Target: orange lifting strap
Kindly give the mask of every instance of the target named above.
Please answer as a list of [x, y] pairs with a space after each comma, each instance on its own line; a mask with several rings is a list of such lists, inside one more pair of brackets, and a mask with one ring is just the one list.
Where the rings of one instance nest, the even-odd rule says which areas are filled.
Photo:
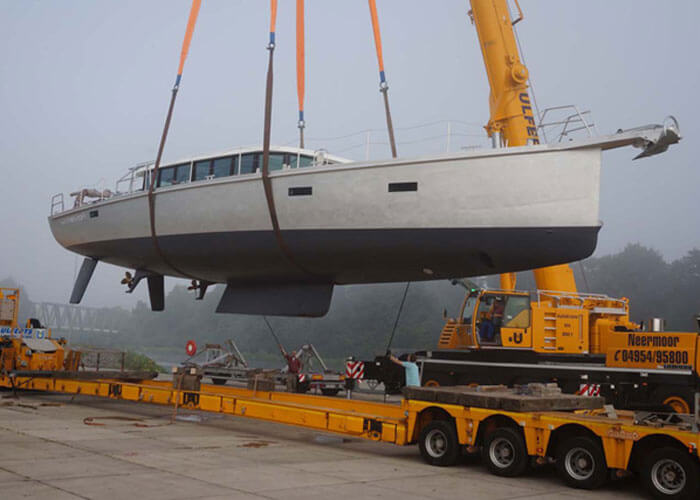
[[305, 127], [304, 114], [305, 71], [304, 22], [304, 0], [297, 0], [296, 11], [296, 36], [297, 58], [297, 88], [299, 108], [299, 117], [298, 126], [300, 134], [300, 148], [304, 148], [304, 134], [303, 132]]
[[375, 0], [368, 0], [370, 11], [376, 49], [380, 76], [380, 91], [383, 94], [389, 139], [393, 158], [397, 158], [397, 152], [395, 143], [393, 126], [390, 111], [388, 97], [388, 84], [385, 75], [379, 24]]
[[291, 264], [295, 266], [303, 272], [310, 275], [315, 275], [295, 260], [289, 248], [286, 244], [281, 234], [269, 172], [272, 100], [273, 90], [273, 57], [275, 46], [275, 29], [277, 9], [277, 0], [271, 0], [271, 5], [270, 40], [267, 48], [269, 52], [268, 67], [266, 82], [264, 120], [263, 152], [262, 165], [262, 181], [272, 227], [279, 248], [282, 254]]
[[156, 234], [155, 219], [155, 196], [154, 189], [171, 120], [174, 106], [182, 75], [186, 58], [188, 53], [196, 22], [201, 4], [201, 0], [193, 0], [190, 11], [185, 36], [183, 41], [179, 64], [178, 71], [173, 89], [164, 127], [159, 144], [156, 160], [151, 175], [149, 186], [148, 197], [150, 228], [152, 242], [157, 253], [165, 263], [177, 273], [186, 277], [193, 278], [193, 277], [179, 269], [168, 259], [160, 247]]
[[382, 51], [381, 40], [378, 17], [376, 8], [376, 4], [375, 0], [369, 0], [369, 5], [373, 30], [376, 49], [379, 68], [380, 74], [380, 80], [382, 84], [386, 82], [385, 78], [383, 56]]
[[270, 31], [270, 43], [274, 45], [275, 39], [276, 26], [277, 6], [277, 0], [271, 0], [271, 8]]
[[182, 47], [180, 61], [178, 69], [178, 77], [181, 77], [184, 68], [184, 64], [187, 56], [190, 44], [201, 4], [201, 0], [193, 0], [188, 21], [186, 32]]

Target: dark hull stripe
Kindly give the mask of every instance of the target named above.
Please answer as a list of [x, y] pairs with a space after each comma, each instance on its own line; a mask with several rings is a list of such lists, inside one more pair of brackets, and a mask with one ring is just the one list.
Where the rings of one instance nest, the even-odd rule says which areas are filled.
[[[332, 283], [342, 284], [427, 280], [513, 272], [580, 260], [589, 256], [595, 249], [599, 227], [524, 228], [410, 229], [337, 230], [282, 230], [285, 241], [301, 265]], [[198, 278], [213, 282], [283, 283], [290, 281], [304, 281], [310, 278], [288, 262], [281, 253], [272, 230], [247, 232], [205, 233], [157, 237], [160, 245], [177, 267]], [[148, 270], [172, 276], [172, 270], [163, 264], [154, 251], [150, 238], [141, 238], [94, 242], [71, 246], [69, 250], [127, 268]]]

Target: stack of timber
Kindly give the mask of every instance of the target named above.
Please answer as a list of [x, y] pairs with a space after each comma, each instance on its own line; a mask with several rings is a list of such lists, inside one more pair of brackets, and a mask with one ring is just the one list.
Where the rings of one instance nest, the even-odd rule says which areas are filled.
[[520, 412], [535, 411], [562, 411], [598, 409], [604, 407], [604, 398], [563, 394], [556, 384], [529, 384], [510, 388], [501, 385], [495, 386], [463, 386], [441, 387], [404, 387], [404, 396], [408, 399], [489, 409]]
[[[247, 390], [260, 391], [275, 391], [275, 379], [280, 370], [275, 370], [253, 369], [248, 372], [247, 385]], [[292, 377], [294, 381], [296, 381], [296, 377], [294, 374]]]
[[177, 367], [173, 367], [173, 377], [172, 381], [174, 389], [194, 392], [202, 390], [201, 389], [202, 370], [195, 367], [188, 367], [181, 366]]

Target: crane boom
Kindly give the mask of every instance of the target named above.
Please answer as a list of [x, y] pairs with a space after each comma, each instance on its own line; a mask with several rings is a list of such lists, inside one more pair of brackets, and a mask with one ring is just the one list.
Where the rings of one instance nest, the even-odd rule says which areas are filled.
[[[512, 22], [507, 0], [470, 0], [471, 7], [470, 16], [476, 28], [490, 87], [490, 119], [485, 128], [495, 147], [512, 147], [540, 143], [528, 89], [529, 72], [521, 60], [512, 26], [524, 18], [517, 0], [515, 2], [519, 12], [519, 18]], [[577, 289], [573, 271], [567, 263], [533, 270], [538, 289], [562, 291], [576, 293]], [[501, 274], [501, 289], [512, 291], [515, 287], [515, 273]]]

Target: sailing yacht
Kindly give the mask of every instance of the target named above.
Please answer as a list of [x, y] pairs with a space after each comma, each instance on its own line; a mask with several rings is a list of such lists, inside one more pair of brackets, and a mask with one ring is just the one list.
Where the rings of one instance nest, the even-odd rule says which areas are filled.
[[319, 151], [287, 147], [271, 147], [269, 165], [272, 206], [266, 194], [261, 172], [262, 148], [245, 148], [187, 159], [159, 167], [152, 196], [156, 201], [151, 224], [148, 189], [154, 165], [139, 165], [118, 181], [114, 190], [99, 191], [83, 189], [73, 192], [73, 203], [64, 203], [63, 194], [54, 196], [49, 223], [55, 239], [67, 250], [86, 256], [70, 300], [79, 303], [98, 260], [131, 269], [124, 281], [130, 291], [142, 279], [147, 278], [153, 310], [163, 309], [163, 275], [191, 279], [200, 299], [210, 284], [227, 285], [218, 312], [279, 315], [322, 316], [328, 311], [334, 285], [430, 280], [512, 272], [584, 259], [594, 251], [600, 226], [599, 211], [601, 151], [631, 145], [643, 148], [642, 156], [659, 153], [680, 138], [675, 128], [655, 125], [609, 135], [559, 143], [476, 150], [412, 158], [355, 162]]

